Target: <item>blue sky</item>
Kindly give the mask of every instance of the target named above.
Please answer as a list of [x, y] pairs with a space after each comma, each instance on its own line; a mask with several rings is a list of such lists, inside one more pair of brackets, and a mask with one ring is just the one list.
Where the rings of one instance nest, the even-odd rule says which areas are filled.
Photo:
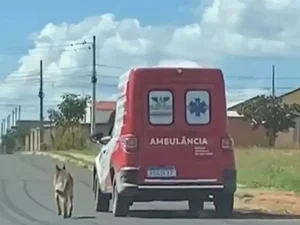
[[[185, 1], [181, 0], [163, 1], [158, 0], [148, 1], [128, 0], [130, 1], [103, 1], [91, 0], [87, 1], [75, 0], [54, 0], [41, 3], [41, 1], [33, 0], [25, 1], [12, 0], [8, 1], [2, 1], [0, 9], [0, 26], [3, 30], [3, 34], [0, 38], [0, 50], [2, 50], [2, 54], [12, 49], [24, 53], [26, 49], [33, 46], [33, 42], [29, 37], [32, 33], [40, 31], [48, 22], [57, 23], [67, 22], [70, 23], [77, 23], [81, 21], [86, 17], [108, 13], [114, 13], [117, 18], [138, 18], [142, 24], [159, 25], [163, 24], [182, 25], [193, 22], [197, 16], [189, 12], [189, 8], [198, 7], [199, 1], [193, 0]], [[9, 71], [15, 67], [18, 60], [22, 54], [14, 54], [10, 53], [5, 55], [5, 59], [0, 60], [1, 72], [0, 76], [5, 72]], [[203, 3], [203, 10], [207, 3]]]
[[[222, 19], [217, 22], [210, 22], [218, 20], [209, 20], [209, 16], [203, 14], [208, 7], [216, 6], [216, 1], [184, 0], [161, 1], [163, 0], [143, 1], [132, 0], [124, 1], [93, 1], [66, 0], [62, 1], [55, 0], [44, 2], [34, 0], [24, 1], [11, 0], [1, 2], [0, 13], [0, 25], [2, 32], [0, 39], [0, 81], [4, 79], [21, 65], [17, 63], [21, 57], [27, 54], [27, 50], [36, 47], [33, 40], [43, 29], [55, 44], [62, 23], [67, 23], [68, 29], [65, 33], [71, 36], [72, 24], [84, 23], [80, 28], [87, 26], [90, 30], [94, 26], [100, 27], [100, 24], [89, 25], [86, 18], [109, 13], [115, 14], [114, 21], [121, 21], [127, 18], [134, 18], [138, 20], [141, 27], [151, 26], [151, 41], [155, 42], [160, 33], [155, 33], [159, 27], [169, 27], [170, 33], [162, 33], [162, 39], [167, 39], [166, 44], [173, 41], [174, 51], [169, 56], [161, 52], [140, 53], [148, 61], [158, 54], [157, 62], [174, 57], [178, 52], [182, 53], [181, 46], [189, 56], [181, 60], [190, 60], [202, 64], [201, 60], [197, 59], [198, 54], [205, 58], [211, 51], [204, 52], [206, 40], [200, 38], [198, 42], [193, 42], [192, 36], [184, 40], [188, 33], [181, 30], [177, 43], [173, 40], [177, 29], [187, 26], [201, 26], [201, 32], [210, 33], [210, 27], [218, 27], [213, 31], [216, 36], [223, 33], [226, 25], [221, 25]], [[268, 46], [271, 42], [261, 30], [260, 26], [261, 22], [254, 21], [257, 16], [253, 16], [252, 21], [244, 21], [247, 19], [238, 8], [230, 13], [240, 16], [240, 23], [233, 29], [231, 24], [230, 29], [241, 35], [251, 35], [244, 41], [250, 44], [239, 49], [227, 41], [221, 49], [223, 53], [213, 58], [211, 65], [222, 68], [225, 74], [227, 87], [230, 92], [236, 89], [262, 89], [271, 88], [271, 80], [272, 64], [276, 64], [276, 93], [281, 94], [300, 86], [300, 78], [291, 78], [299, 75], [300, 70], [297, 65], [300, 58], [286, 54], [283, 58], [278, 44], [278, 49], [269, 47], [267, 56], [260, 51], [261, 47], [250, 48], [257, 39], [252, 39], [254, 34], [264, 41], [265, 45], [260, 46]], [[32, 94], [27, 98], [23, 92], [13, 92], [4, 91], [0, 92], [0, 118], [6, 116], [10, 111], [13, 104], [23, 104], [25, 112], [31, 107], [31, 111], [38, 108], [37, 92], [34, 87]], [[120, 47], [112, 47], [111, 53], [107, 45], [98, 50], [102, 55], [101, 62], [117, 65], [124, 60], [120, 57], [125, 57], [126, 60], [132, 56], [132, 60], [125, 63], [129, 67], [140, 61], [138, 57], [120, 50], [125, 44]], [[267, 20], [270, 17], [276, 15], [274, 10], [266, 7], [265, 15], [269, 14], [263, 29], [275, 27]], [[255, 7], [254, 3], [246, 3], [242, 0], [236, 0], [236, 2], [244, 3], [250, 13], [257, 13], [257, 11], [252, 11]], [[103, 92], [112, 94], [116, 91], [104, 85], [101, 87]], [[33, 68], [31, 59], [22, 63], [28, 68]], [[222, 14], [221, 9], [225, 12], [226, 3], [222, 0], [224, 6], [219, 9], [220, 19]], [[54, 24], [54, 28], [44, 28], [49, 23]], [[218, 7], [210, 12], [211, 16], [218, 17], [214, 13]], [[288, 44], [286, 40], [278, 39], [281, 43]], [[2, 84], [2, 89], [13, 86]], [[280, 24], [284, 30], [289, 25]], [[194, 48], [190, 46], [189, 42], [196, 44]], [[250, 27], [241, 27], [242, 22]], [[62, 55], [58, 57], [60, 61], [64, 61]], [[4, 106], [8, 100], [10, 102], [8, 107]], [[79, 87], [78, 92], [86, 91]], [[38, 57], [35, 62], [38, 66]], [[21, 99], [19, 102], [12, 99]], [[100, 37], [103, 29], [99, 31]], [[24, 88], [16, 88], [17, 91]], [[274, 36], [271, 41], [276, 40]], [[289, 10], [293, 9], [292, 5]], [[222, 38], [217, 40], [223, 41]], [[212, 48], [214, 44], [210, 44]]]

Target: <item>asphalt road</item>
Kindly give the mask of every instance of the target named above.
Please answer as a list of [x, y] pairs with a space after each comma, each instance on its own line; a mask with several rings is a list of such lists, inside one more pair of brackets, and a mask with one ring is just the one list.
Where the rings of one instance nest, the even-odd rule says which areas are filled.
[[299, 220], [292, 219], [292, 217], [286, 218], [283, 216], [274, 217], [260, 214], [235, 212], [234, 219], [213, 219], [213, 210], [204, 211], [202, 215], [192, 216], [187, 213], [187, 202], [171, 203], [159, 203], [161, 202], [135, 204], [132, 206], [130, 216], [126, 218], [115, 218], [109, 213], [96, 213], [93, 208], [94, 204], [91, 189], [91, 172], [87, 170], [75, 167], [74, 165], [67, 164], [67, 168], [72, 172], [75, 180], [75, 200], [73, 218], [65, 219], [56, 215], [55, 211], [54, 198], [52, 184], [52, 178], [54, 170], [55, 161], [44, 156], [6, 155], [0, 155], [0, 224], [7, 225], [55, 225], [74, 224], [83, 225], [88, 224], [115, 225], [120, 224], [125, 225], [162, 224], [183, 225], [204, 224], [209, 225], [232, 224], [253, 224], [257, 225], [276, 224], [299, 224]]

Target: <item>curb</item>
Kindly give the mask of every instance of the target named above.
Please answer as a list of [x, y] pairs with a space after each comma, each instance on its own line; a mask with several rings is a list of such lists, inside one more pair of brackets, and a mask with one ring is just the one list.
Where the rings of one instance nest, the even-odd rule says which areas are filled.
[[[48, 152], [21, 152], [22, 155], [34, 155], [47, 156], [60, 161], [64, 162], [68, 162], [80, 167], [91, 170], [93, 170], [93, 165], [92, 167], [91, 162], [86, 162], [85, 160], [78, 158], [78, 160], [75, 159], [77, 158], [71, 155], [73, 154], [69, 154], [69, 158], [67, 155], [62, 155], [54, 153]], [[254, 207], [250, 205], [248, 207], [246, 203], [246, 205], [239, 205], [236, 209], [237, 211], [246, 212], [250, 211], [253, 213], [265, 213], [271, 215], [278, 215], [276, 214], [284, 215], [288, 215], [292, 213], [287, 210], [285, 212], [279, 211], [274, 210], [261, 207]], [[251, 198], [251, 195], [246, 193], [247, 191], [244, 194], [243, 188], [247, 188], [245, 185], [241, 184], [237, 184], [237, 188], [238, 188], [235, 194], [235, 198], [240, 200], [244, 198]]]
[[64, 162], [69, 162], [74, 164], [78, 166], [86, 169], [93, 170], [93, 166], [90, 165], [90, 162], [86, 162], [85, 160], [79, 159], [77, 160], [67, 156], [54, 153], [46, 152], [24, 152], [21, 154], [26, 155], [38, 155], [52, 157], [50, 158], [55, 159]]
[[[70, 162], [76, 164], [76, 165], [86, 169], [93, 170], [93, 168], [90, 164], [90, 162], [88, 162], [82, 159], [77, 160], [67, 156], [68, 155], [62, 155], [54, 153], [48, 152], [42, 152], [36, 151], [38, 152], [22, 152], [23, 155], [39, 155], [48, 156], [54, 159], [56, 159], [65, 162]], [[237, 188], [239, 189], [246, 188], [246, 185], [241, 184], [237, 184]], [[70, 156], [72, 156], [71, 153]], [[75, 156], [74, 158], [76, 158]]]

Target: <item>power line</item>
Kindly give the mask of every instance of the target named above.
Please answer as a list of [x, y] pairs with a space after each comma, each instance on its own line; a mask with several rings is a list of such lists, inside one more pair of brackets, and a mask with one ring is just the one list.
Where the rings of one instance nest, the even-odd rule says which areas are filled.
[[[6, 78], [7, 80], [0, 81], [0, 85], [2, 81], [3, 82], [6, 82], [18, 80], [24, 80], [30, 78], [34, 78], [38, 76], [38, 72], [37, 70], [33, 70], [33, 71], [24, 72], [8, 73], [4, 73], [0, 74], [0, 76], [9, 74], [14, 76], [9, 76]], [[47, 70], [43, 73], [48, 76], [50, 75], [54, 75], [59, 73], [64, 72], [68, 70], [77, 69], [83, 69], [91, 66], [76, 66], [72, 67], [68, 67], [62, 68], [55, 70]], [[78, 70], [78, 71], [62, 74], [60, 74], [60, 77], [71, 76], [80, 76], [81, 70]], [[100, 74], [100, 78], [119, 78], [119, 75], [112, 75], [104, 74]], [[103, 67], [111, 68], [115, 68], [114, 66], [110, 65], [103, 65]]]
[[[6, 103], [9, 101], [17, 102], [19, 101], [26, 107], [38, 106], [38, 103], [34, 104], [33, 103], [29, 103], [23, 102], [29, 99], [27, 98], [29, 97], [23, 98], [8, 98], [0, 97], [0, 107], [13, 106], [19, 105], [19, 103], [10, 103], [12, 102]], [[249, 90], [256, 90], [257, 92], [261, 91], [272, 90], [272, 87], [241, 87], [235, 86], [237, 87], [227, 87], [226, 90], [227, 91], [231, 92], [229, 91], [237, 90], [241, 91], [241, 92]], [[60, 99], [56, 100], [47, 100], [45, 101], [45, 105], [55, 105], [59, 103], [60, 103]], [[293, 87], [279, 87], [275, 89], [282, 90], [289, 90], [296, 89]], [[237, 95], [237, 93], [236, 93], [230, 93], [228, 94]], [[33, 98], [36, 96], [32, 95], [32, 99]]]
[[[44, 82], [46, 90], [47, 89], [58, 88], [73, 88], [77, 89], [90, 88], [90, 84], [86, 83], [88, 82], [83, 83], [69, 84], [62, 82], [58, 84], [57, 81], [53, 81], [47, 80]], [[34, 80], [36, 81], [26, 82], [22, 82], [24, 83], [19, 82], [17, 83], [5, 84], [4, 88], [16, 88], [21, 86], [21, 84], [24, 85], [31, 85], [38, 84], [38, 80]], [[97, 83], [97, 87], [106, 87], [117, 88], [118, 86], [119, 85], [115, 82], [116, 83], [103, 82], [99, 83]]]
[[[60, 78], [71, 78], [69, 77], [80, 78], [90, 76], [90, 74], [89, 73], [85, 73], [80, 72], [76, 73], [70, 74], [50, 73], [43, 73], [47, 75], [47, 78], [45, 79], [49, 79], [60, 80]], [[32, 74], [28, 74], [28, 76], [14, 77], [10, 77], [9, 79], [2, 81], [0, 81], [0, 84], [5, 82], [6, 83], [18, 81], [21, 81], [34, 80], [38, 79], [38, 73], [34, 73]], [[117, 79], [120, 77], [106, 74], [101, 74], [100, 73], [99, 78], [112, 79]], [[58, 76], [48, 76], [50, 75], [60, 75]]]
[[[263, 79], [270, 80], [270, 77], [264, 76], [224, 76], [225, 79], [229, 78], [232, 79]], [[287, 80], [296, 79], [300, 79], [300, 75], [298, 75], [293, 76], [284, 76], [276, 77], [276, 80]]]
[[[42, 53], [47, 52], [52, 49], [50, 48], [42, 50], [36, 49], [31, 49], [20, 51], [12, 51], [2, 52], [0, 50], [0, 54], [3, 56], [11, 56], [22, 55], [29, 54], [34, 52], [34, 54], [38, 53]], [[55, 49], [56, 53], [70, 52], [85, 51], [90, 50], [87, 48], [76, 48], [74, 49]], [[54, 50], [53, 48], [52, 50]]]
[[[48, 44], [50, 43], [46, 44], [38, 44], [40, 45], [35, 48], [42, 49], [48, 49], [50, 47], [64, 47], [77, 45], [81, 45], [85, 44], [85, 41], [81, 41], [83, 42], [77, 42], [73, 43], [73, 42], [68, 43], [64, 43]], [[12, 47], [0, 48], [0, 51], [4, 51], [17, 50], [24, 50], [28, 49], [28, 47], [20, 46], [14, 46]]]
[[[3, 82], [23, 80], [26, 80], [30, 78], [36, 78], [38, 77], [38, 73], [37, 71], [33, 71], [30, 73], [16, 73], [17, 76], [9, 77], [9, 80], [5, 81], [1, 81], [0, 84]], [[228, 79], [236, 79], [238, 80], [245, 79], [252, 80], [250, 79], [261, 80], [268, 80], [271, 78], [264, 76], [224, 76], [225, 80]], [[82, 72], [78, 71], [71, 73], [60, 74], [59, 78], [62, 77], [66, 77], [75, 76], [73, 77], [82, 76], [91, 76], [86, 74], [82, 74]], [[276, 80], [300, 80], [300, 76], [296, 76], [284, 76], [276, 77]], [[56, 70], [47, 70], [47, 71], [43, 73], [49, 76], [50, 75], [55, 75], [66, 70], [70, 70], [66, 68], [61, 70], [60, 69]], [[120, 75], [106, 74], [99, 74], [99, 78], [110, 78], [108, 79], [115, 78], [119, 78]], [[82, 67], [73, 67], [76, 68], [84, 68]], [[56, 79], [58, 77], [52, 77]], [[72, 67], [69, 68], [72, 69]]]
[[[34, 51], [36, 52], [36, 50], [46, 50], [48, 51], [52, 49], [59, 48], [63, 48], [62, 51], [66, 51], [79, 50], [74, 47], [81, 46], [83, 46], [89, 43], [87, 42], [84, 39], [84, 41], [72, 43], [53, 44], [47, 44], [31, 47], [33, 48], [25, 47], [17, 47], [1, 48], [0, 50], [0, 54], [3, 55], [13, 53], [23, 52]], [[65, 48], [70, 47], [74, 49], [67, 49]], [[92, 48], [81, 48], [84, 49], [88, 49], [90, 50]]]
[[[226, 86], [226, 90], [229, 91], [238, 91], [257, 90], [264, 90], [262, 91], [268, 90], [272, 90], [272, 87], [270, 86], [248, 86], [250, 85], [242, 87], [240, 86]], [[32, 93], [32, 95], [26, 95], [26, 97], [22, 98], [14, 98], [4, 97], [0, 97], [0, 105], [2, 104], [1, 102], [8, 101], [12, 101], [16, 102], [20, 101], [24, 102], [25, 101], [29, 98], [32, 98], [36, 97], [35, 93]], [[52, 87], [59, 88], [74, 88], [78, 89], [78, 92], [80, 91], [79, 89], [82, 89], [78, 86], [74, 85], [56, 85]], [[296, 88], [296, 87], [287, 87], [281, 86], [283, 87], [276, 87], [276, 90], [292, 90]], [[102, 83], [103, 86], [117, 87], [117, 84]], [[56, 102], [58, 101], [51, 100], [47, 100], [47, 102], [52, 103], [52, 102]], [[89, 87], [87, 83], [85, 88], [87, 88], [88, 90]], [[68, 92], [67, 89], [66, 92]]]

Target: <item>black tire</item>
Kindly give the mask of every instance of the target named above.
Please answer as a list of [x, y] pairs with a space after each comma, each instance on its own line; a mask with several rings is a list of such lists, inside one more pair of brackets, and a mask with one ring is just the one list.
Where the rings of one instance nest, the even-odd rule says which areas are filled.
[[215, 208], [217, 213], [219, 217], [228, 218], [232, 216], [233, 215], [234, 203], [234, 194], [232, 193], [224, 193], [217, 196], [216, 197], [214, 201]]
[[194, 198], [196, 199], [189, 199], [188, 203], [189, 209], [191, 212], [195, 212], [202, 211], [204, 208], [204, 201], [200, 199]]
[[113, 186], [112, 201], [112, 212], [115, 217], [125, 217], [128, 215], [130, 206], [130, 202], [125, 198], [127, 197], [120, 196], [117, 190], [115, 182], [114, 182]]
[[109, 207], [110, 199], [108, 194], [106, 194], [102, 193], [97, 177], [96, 176], [94, 182], [95, 188], [95, 194], [94, 192], [95, 198], [95, 211], [98, 212], [107, 212], [109, 211]]

